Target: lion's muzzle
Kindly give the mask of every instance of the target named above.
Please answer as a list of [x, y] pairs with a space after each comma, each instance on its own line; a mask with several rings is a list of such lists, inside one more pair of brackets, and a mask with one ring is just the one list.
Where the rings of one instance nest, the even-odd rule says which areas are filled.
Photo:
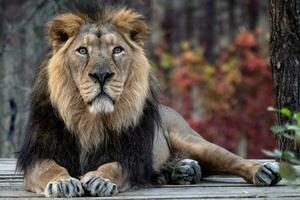
[[102, 89], [103, 87], [107, 81], [111, 80], [115, 73], [107, 70], [95, 70], [93, 73], [89, 73], [89, 75], [93, 81], [98, 82], [100, 85]]
[[91, 73], [89, 73], [89, 76], [95, 83], [100, 85], [99, 92], [94, 98], [90, 104], [89, 103], [89, 108], [90, 112], [95, 113], [108, 113], [113, 112], [114, 108], [114, 102], [111, 98], [106, 92], [105, 89], [105, 85], [112, 79], [115, 74], [115, 73], [107, 69], [103, 68], [97, 68]]

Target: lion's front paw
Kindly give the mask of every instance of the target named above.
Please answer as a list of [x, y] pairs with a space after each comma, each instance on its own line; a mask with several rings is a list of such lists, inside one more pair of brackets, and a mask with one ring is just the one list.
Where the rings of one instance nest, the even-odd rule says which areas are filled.
[[80, 196], [84, 194], [84, 191], [81, 185], [80, 181], [74, 178], [69, 178], [67, 179], [62, 179], [48, 183], [44, 191], [45, 196], [48, 197], [76, 197]]
[[118, 189], [116, 185], [117, 184], [112, 183], [109, 179], [106, 179], [98, 175], [91, 174], [87, 173], [81, 180], [82, 186], [85, 187], [83, 188], [91, 194], [89, 195], [103, 197], [112, 196], [116, 195], [118, 193]]
[[258, 170], [255, 174], [253, 180], [254, 184], [258, 186], [265, 186], [274, 185], [278, 183], [281, 179], [280, 175], [279, 174], [279, 167], [278, 163], [274, 162], [267, 162], [269, 163], [264, 163]]
[[172, 182], [176, 184], [185, 184], [198, 183], [200, 180], [202, 175], [201, 170], [201, 168], [197, 161], [189, 159], [185, 159], [180, 161], [175, 165], [171, 177]]

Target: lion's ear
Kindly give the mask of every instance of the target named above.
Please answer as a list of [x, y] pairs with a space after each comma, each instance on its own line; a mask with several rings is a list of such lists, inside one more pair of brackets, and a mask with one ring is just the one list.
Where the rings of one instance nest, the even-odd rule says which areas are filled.
[[122, 32], [128, 35], [132, 40], [138, 44], [138, 45], [143, 46], [144, 42], [147, 38], [149, 34], [148, 28], [144, 20], [144, 17], [138, 13], [130, 9], [123, 8], [123, 9], [118, 10], [113, 14], [111, 22]]
[[80, 17], [74, 14], [70, 13], [66, 13], [66, 14], [59, 15], [49, 22], [47, 27], [48, 29], [48, 37], [51, 44], [54, 50], [56, 50], [60, 48], [68, 39], [78, 33], [80, 27], [84, 22], [84, 20]]

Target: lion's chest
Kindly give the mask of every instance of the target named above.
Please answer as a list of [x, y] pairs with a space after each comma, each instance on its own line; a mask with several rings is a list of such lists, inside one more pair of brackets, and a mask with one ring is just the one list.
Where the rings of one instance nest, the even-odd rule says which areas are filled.
[[80, 167], [76, 173], [76, 176], [79, 176], [91, 171], [95, 170], [105, 163], [114, 162], [119, 162], [123, 168], [130, 174], [134, 177], [132, 181], [135, 182], [141, 182], [145, 180], [147, 181], [151, 179], [153, 172], [154, 174], [152, 157], [153, 149], [154, 130], [153, 123], [146, 123], [142, 126], [138, 126], [128, 129], [127, 129], [120, 133], [116, 133], [107, 131], [105, 139], [95, 148], [91, 148], [90, 150], [86, 151], [79, 148], [79, 165]]

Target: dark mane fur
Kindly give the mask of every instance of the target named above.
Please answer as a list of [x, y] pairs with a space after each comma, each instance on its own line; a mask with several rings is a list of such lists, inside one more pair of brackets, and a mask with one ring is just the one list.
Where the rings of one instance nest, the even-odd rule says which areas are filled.
[[149, 96], [145, 103], [143, 114], [138, 124], [133, 127], [129, 127], [123, 130], [118, 134], [112, 134], [110, 128], [106, 127], [105, 141], [100, 145], [98, 149], [93, 149], [86, 153], [80, 156], [81, 151], [78, 139], [67, 129], [64, 123], [58, 114], [57, 110], [51, 105], [47, 88], [47, 77], [46, 68], [43, 68], [39, 74], [32, 92], [31, 101], [31, 110], [24, 143], [22, 148], [18, 156], [17, 168], [25, 173], [38, 162], [44, 159], [52, 159], [60, 165], [66, 168], [71, 176], [77, 177], [91, 170], [95, 170], [101, 165], [109, 162], [118, 161], [122, 167], [129, 175], [131, 183], [135, 185], [139, 185], [154, 182], [156, 173], [152, 167], [152, 148], [155, 129], [161, 126], [161, 122], [159, 112], [159, 105], [157, 99], [157, 88], [155, 88], [155, 80], [152, 78], [149, 79], [151, 87]]
[[101, 5], [99, 1], [95, 0], [96, 1], [91, 1], [87, 0], [89, 1], [84, 1], [78, 2], [80, 1], [75, 2], [71, 8], [69, 10], [70, 12], [75, 13], [79, 13], [82, 15], [84, 15], [92, 21], [100, 21], [99, 19], [103, 18], [105, 16], [106, 10], [111, 10], [112, 8], [111, 6], [107, 4], [107, 2], [103, 5]]
[[66, 11], [74, 13], [78, 13], [79, 15], [84, 16], [85, 19], [90, 22], [94, 22], [105, 21], [109, 19], [106, 19], [108, 13], [118, 9], [126, 7], [121, 1], [112, 1], [90, 0], [86, 0], [84, 1], [75, 1], [71, 7], [66, 10]]

